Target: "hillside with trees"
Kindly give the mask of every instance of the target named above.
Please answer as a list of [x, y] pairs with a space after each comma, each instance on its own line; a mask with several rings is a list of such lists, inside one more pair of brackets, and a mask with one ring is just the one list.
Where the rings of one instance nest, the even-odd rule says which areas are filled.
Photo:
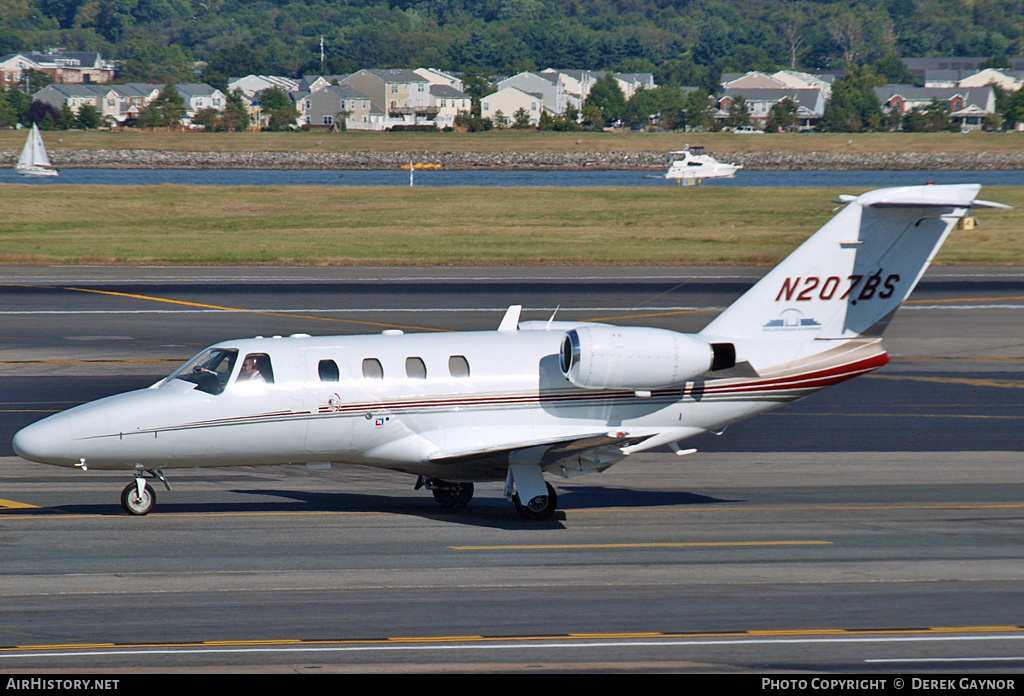
[[1024, 51], [1024, 0], [801, 0], [783, 3], [769, 0], [135, 0], [0, 0], [0, 54], [50, 47], [99, 52], [122, 65], [121, 79], [132, 81], [193, 81], [195, 60], [207, 64], [200, 78], [214, 85], [228, 77], [254, 73], [287, 75], [348, 73], [360, 68], [425, 66], [488, 75], [547, 68], [610, 69], [625, 72], [653, 72], [658, 85], [694, 85], [714, 88], [722, 72], [792, 68], [815, 70], [870, 64], [881, 76], [893, 81], [907, 78], [899, 56], [957, 55], [968, 56], [1015, 56]]

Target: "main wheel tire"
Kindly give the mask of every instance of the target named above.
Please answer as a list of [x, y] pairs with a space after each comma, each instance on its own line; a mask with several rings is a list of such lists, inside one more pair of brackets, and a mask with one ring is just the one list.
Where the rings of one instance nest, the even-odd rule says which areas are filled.
[[155, 492], [147, 482], [144, 486], [142, 496], [139, 495], [137, 484], [133, 481], [122, 491], [121, 498], [121, 502], [122, 506], [127, 513], [131, 515], [146, 515], [152, 510], [156, 503]]
[[555, 490], [550, 483], [545, 483], [549, 494], [546, 496], [538, 496], [534, 498], [526, 504], [521, 503], [518, 493], [513, 496], [513, 501], [517, 510], [521, 517], [528, 520], [541, 520], [550, 518], [557, 508], [557, 495]]
[[464, 508], [468, 505], [474, 494], [474, 485], [471, 481], [461, 483], [452, 483], [446, 484], [442, 487], [433, 489], [432, 492], [436, 502], [444, 509], [456, 510]]

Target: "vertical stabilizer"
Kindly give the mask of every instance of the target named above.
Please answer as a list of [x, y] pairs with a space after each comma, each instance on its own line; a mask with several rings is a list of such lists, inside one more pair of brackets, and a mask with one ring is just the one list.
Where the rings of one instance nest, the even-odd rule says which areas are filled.
[[958, 185], [933, 185], [880, 189], [855, 197], [841, 197], [846, 207], [707, 326], [700, 334], [714, 338], [787, 339], [791, 340], [840, 339], [880, 335], [897, 308], [909, 296], [953, 227], [973, 207], [1007, 207], [974, 199], [981, 185]]

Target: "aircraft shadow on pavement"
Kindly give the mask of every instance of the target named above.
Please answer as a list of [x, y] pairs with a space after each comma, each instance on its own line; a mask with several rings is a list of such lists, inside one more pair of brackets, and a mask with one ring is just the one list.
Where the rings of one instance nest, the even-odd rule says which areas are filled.
[[[607, 508], [648, 508], [721, 504], [733, 501], [680, 491], [648, 491], [624, 488], [575, 487], [558, 491], [560, 507], [548, 521], [529, 521], [522, 519], [511, 504], [499, 495], [478, 495], [466, 508], [459, 510], [445, 510], [439, 507], [430, 495], [412, 494], [406, 497], [344, 492], [293, 491], [273, 489], [250, 489], [227, 491], [242, 499], [204, 502], [181, 502], [172, 500], [170, 494], [158, 495], [157, 508], [149, 517], [177, 514], [322, 513], [377, 513], [401, 515], [448, 521], [456, 524], [507, 529], [536, 528], [558, 528], [566, 518], [565, 511]], [[126, 515], [116, 503], [62, 505], [37, 511], [43, 515], [58, 510], [66, 514], [112, 516]]]

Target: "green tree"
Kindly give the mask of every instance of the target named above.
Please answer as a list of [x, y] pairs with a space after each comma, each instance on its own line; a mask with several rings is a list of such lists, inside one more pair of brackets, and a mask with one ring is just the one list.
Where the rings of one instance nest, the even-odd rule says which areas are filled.
[[237, 43], [232, 45], [221, 48], [211, 56], [203, 73], [203, 77], [205, 81], [222, 89], [231, 77], [240, 77], [252, 74], [265, 74], [268, 70], [265, 53], [254, 50], [249, 43]]
[[930, 103], [923, 107], [915, 107], [903, 115], [901, 122], [902, 130], [909, 132], [936, 132], [949, 130], [951, 126], [948, 106], [936, 99], [932, 99]]
[[221, 113], [215, 109], [207, 107], [196, 111], [191, 119], [191, 123], [196, 126], [201, 126], [205, 132], [212, 132], [225, 129], [221, 127]]
[[230, 92], [226, 95], [226, 105], [222, 117], [222, 123], [227, 130], [232, 131], [245, 131], [250, 125], [251, 121], [249, 113], [244, 103], [241, 91], [237, 89]]
[[88, 130], [98, 128], [101, 124], [101, 118], [99, 113], [95, 107], [91, 104], [83, 104], [79, 108], [74, 120], [75, 120], [74, 127]]
[[183, 82], [192, 79], [193, 71], [193, 61], [190, 55], [178, 44], [161, 44], [147, 37], [138, 37], [118, 46], [117, 56], [121, 59], [117, 79], [129, 82]]
[[262, 111], [267, 117], [267, 129], [273, 131], [281, 131], [291, 129], [298, 118], [299, 114], [290, 97], [282, 89], [272, 87], [262, 91], [259, 96], [259, 101]]
[[33, 102], [32, 98], [18, 87], [10, 87], [5, 94], [6, 100], [8, 104], [15, 113], [16, 122], [29, 123], [30, 121], [28, 114]]
[[531, 127], [531, 121], [529, 113], [525, 108], [521, 107], [515, 111], [513, 115], [512, 128], [517, 129], [527, 129]]
[[734, 129], [751, 125], [750, 112], [744, 95], [737, 95], [729, 109], [725, 122], [726, 126]]
[[140, 0], [99, 0], [96, 4], [96, 11], [91, 26], [95, 28], [98, 33], [112, 43], [117, 43], [122, 40], [135, 24], [135, 19], [132, 13], [138, 4]]
[[916, 80], [914, 73], [909, 69], [904, 61], [894, 53], [890, 53], [871, 64], [873, 69], [880, 76], [888, 83], [899, 84], [914, 84]]
[[651, 90], [639, 89], [626, 104], [623, 112], [622, 119], [626, 125], [632, 128], [643, 128], [649, 125], [652, 117], [655, 117], [663, 112], [663, 93], [658, 89]]
[[176, 84], [171, 83], [166, 85], [160, 94], [149, 104], [140, 111], [137, 121], [141, 127], [179, 127], [186, 112], [184, 100], [178, 91]]
[[495, 111], [492, 121], [493, 121], [493, 127], [496, 129], [503, 129], [509, 127], [509, 118], [504, 114], [502, 110]]
[[772, 105], [767, 118], [766, 129], [770, 132], [791, 130], [798, 124], [799, 120], [797, 114], [798, 108], [796, 103], [787, 97]]
[[874, 88], [885, 83], [871, 68], [864, 66], [853, 66], [844, 76], [836, 80], [832, 88], [831, 96], [825, 107], [821, 125], [823, 130], [834, 132], [859, 132], [876, 129], [882, 124], [883, 119], [880, 101], [874, 93]]
[[16, 109], [8, 98], [8, 91], [0, 91], [0, 128], [13, 128], [18, 122], [18, 113]]
[[585, 106], [592, 106], [599, 109], [603, 122], [609, 123], [621, 118], [625, 113], [626, 99], [613, 73], [609, 72], [594, 83], [585, 101]]
[[683, 104], [684, 116], [683, 125], [691, 129], [708, 131], [713, 129], [716, 124], [714, 116], [716, 109], [713, 100], [707, 92], [699, 87], [686, 93]]

